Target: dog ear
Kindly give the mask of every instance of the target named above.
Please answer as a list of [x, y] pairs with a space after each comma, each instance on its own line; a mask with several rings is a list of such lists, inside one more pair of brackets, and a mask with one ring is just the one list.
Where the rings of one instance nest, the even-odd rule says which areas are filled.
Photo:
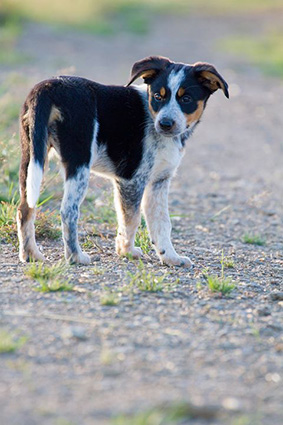
[[226, 97], [229, 98], [228, 85], [221, 75], [217, 71], [211, 64], [198, 62], [193, 65], [193, 69], [199, 82], [209, 89], [211, 93], [215, 92], [219, 87], [223, 91]]
[[127, 87], [137, 79], [141, 76], [146, 84], [150, 84], [160, 71], [166, 68], [167, 65], [172, 62], [167, 58], [159, 56], [152, 56], [143, 59], [135, 63], [132, 68], [130, 80], [126, 86]]

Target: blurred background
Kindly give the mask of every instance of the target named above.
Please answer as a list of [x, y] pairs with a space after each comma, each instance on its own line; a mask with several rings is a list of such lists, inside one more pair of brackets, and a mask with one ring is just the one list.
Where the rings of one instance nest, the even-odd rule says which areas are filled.
[[[135, 412], [150, 405], [185, 399], [191, 400], [198, 405], [224, 405], [228, 415], [224, 422], [194, 419], [193, 424], [276, 425], [282, 422], [282, 382], [279, 375], [282, 364], [282, 322], [279, 318], [282, 291], [276, 303], [269, 299], [268, 293], [280, 288], [282, 281], [282, 211], [283, 149], [282, 113], [283, 109], [283, 0], [0, 0], [0, 254], [1, 306], [9, 315], [0, 314], [8, 329], [20, 329], [28, 341], [21, 351], [3, 357], [0, 382], [0, 406], [1, 424], [44, 424], [61, 425], [82, 424], [81, 413], [90, 419], [83, 424], [92, 424], [96, 414], [107, 417], [122, 410]], [[111, 185], [91, 176], [91, 187], [81, 209], [80, 236], [84, 250], [98, 258], [97, 267], [71, 269], [80, 290], [76, 294], [52, 296], [35, 292], [18, 261], [15, 217], [18, 199], [18, 172], [20, 157], [18, 118], [21, 106], [34, 83], [59, 74], [79, 75], [107, 84], [126, 84], [134, 61], [155, 54], [186, 63], [205, 61], [213, 63], [229, 84], [230, 100], [219, 90], [210, 98], [200, 126], [188, 143], [186, 154], [171, 187], [170, 208], [177, 251], [191, 257], [196, 264], [194, 275], [180, 270], [169, 271], [178, 282], [176, 292], [154, 297], [141, 296], [130, 304], [121, 297], [121, 304], [107, 309], [99, 300], [108, 281], [115, 288], [127, 279], [125, 262], [114, 258], [115, 217]], [[59, 212], [62, 195], [62, 180], [56, 162], [50, 162], [39, 203], [36, 231], [48, 259], [55, 263], [63, 254]], [[237, 280], [237, 288], [230, 299], [198, 290], [197, 286], [204, 270], [220, 273], [221, 252], [234, 260], [226, 273]], [[63, 333], [66, 327], [61, 321], [49, 320], [48, 312], [61, 312], [83, 319], [91, 319], [90, 329], [66, 338]], [[160, 266], [152, 255], [146, 264], [155, 272]], [[117, 424], [148, 424], [147, 420], [127, 421], [122, 418]], [[234, 409], [244, 414], [234, 420], [230, 412]], [[151, 424], [165, 423], [157, 418]], [[28, 316], [20, 316], [25, 308]]]
[[16, 191], [19, 159], [18, 128], [18, 117], [20, 108], [29, 90], [37, 81], [59, 74], [77, 74], [103, 83], [123, 84], [127, 82], [132, 64], [137, 60], [149, 55], [155, 54], [167, 56], [176, 61], [191, 63], [201, 60], [215, 63], [229, 82], [232, 96], [238, 96], [242, 90], [238, 81], [244, 76], [259, 78], [263, 76], [280, 80], [283, 76], [283, 37], [282, 0], [178, 0], [174, 1], [160, 0], [59, 0], [1, 0], [0, 9], [0, 201], [9, 202], [18, 198]]

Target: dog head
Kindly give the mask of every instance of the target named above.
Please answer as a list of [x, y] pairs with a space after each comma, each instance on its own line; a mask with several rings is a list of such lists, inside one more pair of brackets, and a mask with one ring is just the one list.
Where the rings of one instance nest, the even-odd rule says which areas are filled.
[[138, 78], [142, 77], [148, 86], [148, 95], [149, 109], [153, 118], [156, 131], [161, 134], [170, 137], [179, 135], [192, 128], [199, 122], [209, 96], [220, 88], [229, 99], [228, 84], [212, 65], [200, 62], [190, 65], [172, 62], [167, 58], [156, 56], [152, 56], [139, 61], [134, 64], [132, 69], [131, 76], [128, 86]]

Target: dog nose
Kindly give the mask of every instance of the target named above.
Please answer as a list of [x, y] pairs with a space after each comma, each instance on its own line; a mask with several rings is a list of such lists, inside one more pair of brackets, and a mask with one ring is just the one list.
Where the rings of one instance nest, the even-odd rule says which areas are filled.
[[172, 119], [168, 118], [162, 118], [159, 122], [160, 128], [165, 131], [167, 131], [171, 130], [175, 123], [176, 122]]

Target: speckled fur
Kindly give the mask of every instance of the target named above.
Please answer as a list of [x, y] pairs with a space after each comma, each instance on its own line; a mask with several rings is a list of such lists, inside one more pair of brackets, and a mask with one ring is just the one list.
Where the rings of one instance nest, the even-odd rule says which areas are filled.
[[[20, 172], [21, 200], [17, 217], [21, 261], [42, 260], [43, 256], [36, 245], [34, 228], [35, 206], [39, 196], [39, 190], [48, 151], [53, 148], [63, 165], [64, 177], [64, 193], [61, 209], [62, 229], [66, 260], [72, 263], [90, 264], [90, 257], [81, 250], [78, 239], [78, 229], [79, 209], [86, 193], [91, 169], [113, 181], [118, 224], [116, 251], [121, 256], [130, 254], [135, 258], [139, 258], [143, 252], [134, 246], [135, 236], [140, 220], [141, 208], [145, 216], [149, 232], [157, 254], [163, 264], [191, 266], [190, 258], [177, 255], [171, 241], [171, 226], [168, 209], [168, 195], [170, 182], [184, 154], [185, 141], [192, 133], [200, 118], [209, 96], [220, 87], [228, 98], [228, 86], [212, 65], [200, 63], [193, 65], [178, 64], [162, 57], [150, 57], [134, 64], [131, 79], [127, 86], [106, 86], [78, 77], [60, 77], [39, 83], [30, 93], [23, 107], [20, 121], [21, 131], [22, 158]], [[146, 85], [127, 87], [138, 77], [143, 77]]]

